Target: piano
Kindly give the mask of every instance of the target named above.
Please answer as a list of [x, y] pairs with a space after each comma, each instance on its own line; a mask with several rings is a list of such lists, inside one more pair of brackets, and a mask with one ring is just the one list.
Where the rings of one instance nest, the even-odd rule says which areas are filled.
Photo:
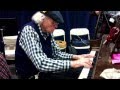
[[86, 68], [84, 67], [82, 68], [78, 77], [78, 79], [92, 79], [94, 75], [96, 67], [96, 63], [98, 59], [98, 54], [99, 56], [98, 51], [93, 50], [89, 53], [96, 56], [93, 58], [91, 58], [91, 60], [93, 63], [92, 62], [93, 68]]

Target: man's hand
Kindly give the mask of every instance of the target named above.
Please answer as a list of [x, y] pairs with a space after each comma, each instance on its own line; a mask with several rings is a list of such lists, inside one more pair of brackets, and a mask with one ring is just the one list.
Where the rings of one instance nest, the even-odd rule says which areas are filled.
[[90, 54], [83, 54], [81, 55], [77, 55], [78, 59], [83, 58], [94, 58], [94, 55]]
[[83, 58], [94, 58], [95, 56], [91, 54], [83, 54], [81, 55], [73, 55], [72, 59], [75, 60], [77, 60]]
[[74, 68], [82, 67], [83, 66], [87, 68], [92, 68], [92, 60], [91, 62], [90, 58], [83, 58], [73, 61], [71, 61], [71, 67]]

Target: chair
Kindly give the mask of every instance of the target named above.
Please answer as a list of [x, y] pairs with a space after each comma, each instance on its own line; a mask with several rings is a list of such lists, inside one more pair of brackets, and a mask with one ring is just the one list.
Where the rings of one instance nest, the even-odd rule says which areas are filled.
[[[70, 36], [71, 46], [72, 46], [80, 53], [77, 54], [81, 54], [89, 52], [90, 48], [90, 39], [89, 30], [86, 28], [74, 28], [70, 30]], [[81, 51], [82, 49], [83, 53], [81, 53]], [[87, 52], [85, 52], [83, 51], [87, 50]], [[80, 52], [79, 52], [79, 51], [80, 51]]]
[[66, 48], [65, 33], [66, 32], [62, 29], [55, 29], [53, 33], [53, 36], [60, 48], [60, 49], [64, 51]]
[[65, 41], [65, 31], [62, 29], [55, 29], [53, 33], [53, 35], [55, 39], [56, 40], [60, 40]]
[[5, 46], [5, 56], [7, 60], [15, 60], [15, 49], [16, 45], [17, 35], [15, 36], [4, 36], [3, 39]]

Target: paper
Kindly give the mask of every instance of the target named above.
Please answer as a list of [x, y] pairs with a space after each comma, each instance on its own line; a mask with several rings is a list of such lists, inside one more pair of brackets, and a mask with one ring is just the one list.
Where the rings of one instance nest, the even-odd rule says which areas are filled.
[[109, 69], [105, 69], [100, 75], [100, 77], [107, 79], [120, 79], [120, 69], [110, 68]]

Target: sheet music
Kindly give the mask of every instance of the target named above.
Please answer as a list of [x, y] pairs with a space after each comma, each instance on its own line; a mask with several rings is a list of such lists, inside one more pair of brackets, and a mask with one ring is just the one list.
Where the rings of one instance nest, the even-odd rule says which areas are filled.
[[[78, 78], [78, 79], [82, 79], [87, 78], [90, 70], [90, 68], [86, 68], [84, 67], [81, 72]], [[96, 51], [91, 51], [90, 53], [91, 55], [95, 55], [96, 53]], [[92, 63], [93, 61], [93, 59], [95, 58], [91, 58]]]

